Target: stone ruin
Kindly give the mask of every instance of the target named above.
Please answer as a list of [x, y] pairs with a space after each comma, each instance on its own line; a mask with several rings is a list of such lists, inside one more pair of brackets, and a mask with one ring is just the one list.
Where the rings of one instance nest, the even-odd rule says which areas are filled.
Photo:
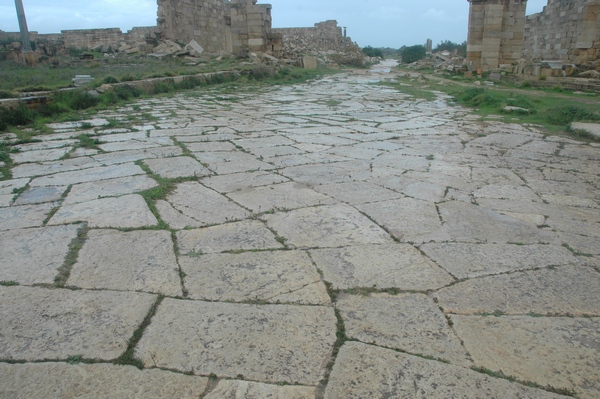
[[[66, 53], [68, 49], [82, 49], [120, 55], [148, 54], [159, 58], [168, 55], [189, 55], [199, 57], [204, 53], [214, 55], [230, 54], [243, 58], [256, 54], [266, 57], [286, 58], [297, 61], [307, 54], [318, 57], [322, 64], [326, 64], [328, 55], [346, 52], [350, 49], [353, 57], [362, 54], [359, 48], [346, 34], [346, 29], [341, 27], [333, 20], [317, 23], [313, 27], [272, 29], [271, 4], [257, 4], [257, 0], [158, 0], [157, 27], [136, 27], [124, 34], [119, 28], [78, 30], [64, 30], [59, 34], [40, 34], [31, 31], [31, 39], [36, 45], [37, 53], [43, 57], [52, 57]], [[18, 33], [0, 32], [0, 50], [13, 52], [16, 57], [21, 47]]]
[[468, 0], [470, 4], [469, 27], [467, 55], [467, 67], [472, 71], [480, 70], [484, 72], [503, 70], [520, 73], [544, 74], [553, 74], [554, 69], [559, 75], [564, 73], [564, 64], [575, 64], [582, 69], [598, 69], [600, 56], [600, 0], [550, 0], [542, 12], [526, 17], [527, 0]]

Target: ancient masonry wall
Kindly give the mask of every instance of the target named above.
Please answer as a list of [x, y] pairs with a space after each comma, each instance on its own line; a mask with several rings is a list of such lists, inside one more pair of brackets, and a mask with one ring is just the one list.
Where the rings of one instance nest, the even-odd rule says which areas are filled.
[[[57, 34], [40, 34], [36, 32], [30, 32], [30, 39], [35, 42], [44, 41], [48, 41], [52, 43], [60, 43], [66, 48], [90, 49], [103, 45], [116, 47], [120, 43], [124, 42], [129, 43], [143, 42], [147, 38], [155, 37], [158, 27], [134, 27], [133, 29], [124, 33], [118, 28], [77, 30], [64, 30]], [[0, 40], [5, 41], [10, 39], [17, 42], [20, 41], [20, 33], [16, 32], [6, 32], [0, 31]]]
[[272, 22], [271, 12], [272, 6], [268, 4], [256, 4], [257, 0], [158, 0], [158, 25], [163, 37], [183, 44], [195, 39], [208, 53], [217, 53], [221, 51], [238, 53], [247, 52], [266, 52], [275, 54], [282, 49], [280, 36], [273, 34], [271, 30]]
[[525, 58], [535, 61], [552, 60], [558, 60], [578, 64], [583, 64], [600, 59], [600, 0], [549, 0], [548, 4], [541, 13], [530, 15], [527, 19], [525, 27], [525, 49], [524, 54]]
[[303, 51], [314, 52], [333, 50], [339, 50], [348, 44], [352, 43], [351, 39], [346, 37], [342, 29], [335, 20], [330, 20], [317, 23], [313, 27], [299, 28], [277, 28], [272, 31], [282, 35], [285, 50], [290, 51], [295, 49]]
[[222, 50], [231, 51], [232, 47], [231, 28], [231, 20], [227, 4], [222, 0], [158, 0], [158, 26], [163, 38], [182, 43], [187, 43], [194, 39], [208, 52], [214, 53]]
[[470, 4], [469, 26], [467, 50], [467, 65], [474, 70], [490, 71], [508, 67], [514, 62], [522, 58], [526, 8], [527, 0], [468, 0]]

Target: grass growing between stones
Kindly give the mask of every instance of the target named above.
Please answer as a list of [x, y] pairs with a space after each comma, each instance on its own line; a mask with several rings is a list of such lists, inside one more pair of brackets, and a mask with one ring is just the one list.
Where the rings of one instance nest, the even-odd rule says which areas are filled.
[[489, 376], [495, 378], [499, 378], [514, 382], [530, 387], [544, 390], [550, 392], [566, 396], [572, 397], [576, 397], [576, 392], [568, 388], [556, 388], [549, 385], [543, 386], [534, 382], [528, 381], [523, 381], [516, 378], [512, 376], [508, 376], [501, 371], [495, 371], [488, 369], [484, 367], [471, 367], [471, 369], [475, 371]]
[[15, 286], [19, 286], [20, 284], [18, 282], [14, 281], [0, 281], [0, 286], [8, 287]]
[[54, 280], [54, 285], [60, 288], [64, 288], [68, 279], [69, 279], [72, 268], [75, 264], [77, 262], [79, 253], [85, 242], [89, 231], [87, 224], [84, 224], [78, 231], [76, 236], [69, 245], [69, 251], [62, 266], [58, 270], [58, 274]]
[[[600, 123], [600, 99], [596, 97], [583, 97], [565, 92], [552, 92], [535, 89], [522, 89], [506, 87], [470, 87], [464, 84], [455, 84], [451, 82], [438, 82], [435, 77], [431, 77], [429, 81], [419, 82], [402, 77], [396, 82], [380, 83], [416, 98], [431, 101], [436, 98], [434, 91], [441, 92], [452, 96], [455, 103], [472, 109], [472, 112], [484, 118], [493, 117], [494, 120], [499, 120], [509, 123], [524, 123], [542, 125], [551, 134], [563, 133], [584, 141], [600, 141], [591, 135], [569, 129], [572, 122], [585, 122]], [[518, 107], [528, 111], [514, 112], [504, 111], [505, 107]]]
[[164, 296], [159, 296], [156, 301], [152, 306], [141, 324], [132, 335], [128, 342], [127, 348], [121, 356], [114, 361], [114, 364], [119, 365], [131, 365], [143, 370], [144, 366], [142, 362], [134, 357], [135, 348], [141, 339], [145, 330], [149, 325], [159, 306], [164, 299]]

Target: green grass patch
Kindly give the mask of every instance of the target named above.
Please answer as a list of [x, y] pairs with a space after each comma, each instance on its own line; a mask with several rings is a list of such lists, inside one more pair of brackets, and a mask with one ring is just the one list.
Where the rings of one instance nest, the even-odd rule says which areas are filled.
[[10, 287], [11, 286], [19, 286], [20, 284], [18, 282], [14, 281], [0, 281], [0, 286]]
[[55, 277], [54, 284], [56, 287], [63, 288], [65, 285], [69, 277], [73, 266], [77, 261], [79, 253], [84, 244], [87, 239], [87, 235], [89, 231], [88, 225], [83, 225], [78, 231], [76, 236], [71, 242], [69, 246], [69, 250], [62, 266], [58, 270], [58, 275]]

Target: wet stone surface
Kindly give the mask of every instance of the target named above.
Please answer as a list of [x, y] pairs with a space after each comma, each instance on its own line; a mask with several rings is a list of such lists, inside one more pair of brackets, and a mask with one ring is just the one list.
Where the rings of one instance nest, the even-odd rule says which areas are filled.
[[[279, 399], [420, 398], [561, 398], [547, 385], [582, 398], [600, 398], [600, 305], [600, 146], [560, 136], [545, 136], [538, 128], [482, 119], [448, 103], [445, 96], [426, 102], [373, 82], [395, 78], [391, 63], [358, 73], [344, 73], [292, 86], [239, 88], [235, 101], [214, 101], [224, 93], [218, 85], [158, 98], [145, 98], [89, 117], [102, 149], [77, 148], [81, 123], [56, 124], [37, 142], [17, 145], [10, 174], [0, 184], [0, 372], [0, 398], [122, 397]], [[121, 121], [118, 129], [106, 126], [109, 120]], [[134, 107], [154, 116], [147, 120]]]

